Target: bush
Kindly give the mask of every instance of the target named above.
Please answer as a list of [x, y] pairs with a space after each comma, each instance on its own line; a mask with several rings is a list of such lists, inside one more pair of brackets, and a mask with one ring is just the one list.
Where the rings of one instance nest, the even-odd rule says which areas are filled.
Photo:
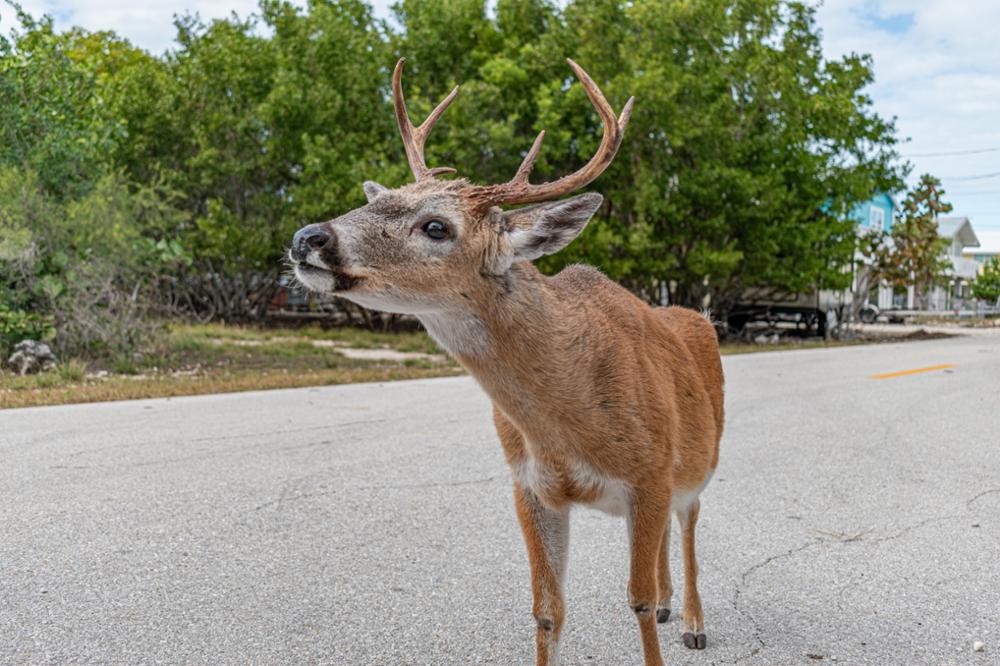
[[156, 277], [184, 260], [183, 250], [175, 244], [152, 237], [159, 229], [173, 225], [177, 214], [163, 194], [152, 188], [135, 188], [117, 174], [100, 178], [86, 195], [66, 200], [45, 193], [32, 172], [0, 167], [0, 277], [0, 346], [9, 346], [24, 338], [47, 338], [60, 357], [77, 357], [115, 361], [146, 349], [154, 343], [160, 326], [155, 318], [152, 295]]
[[71, 359], [60, 364], [55, 371], [56, 375], [64, 382], [78, 382], [83, 380], [86, 376], [87, 366], [85, 362], [78, 359]]
[[21, 310], [10, 309], [7, 305], [0, 303], [0, 353], [3, 357], [0, 361], [0, 366], [17, 343], [24, 339], [42, 340], [49, 339], [53, 332], [51, 319], [43, 316]]
[[972, 285], [972, 295], [976, 298], [983, 300], [991, 304], [997, 303], [1000, 298], [1000, 257], [994, 257], [982, 270]]

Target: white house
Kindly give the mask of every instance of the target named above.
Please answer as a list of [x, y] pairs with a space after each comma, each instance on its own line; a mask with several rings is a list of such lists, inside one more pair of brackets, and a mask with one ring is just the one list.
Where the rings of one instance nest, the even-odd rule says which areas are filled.
[[995, 257], [1000, 256], [1000, 231], [982, 231], [977, 234], [979, 239], [980, 243], [974, 250], [966, 250], [962, 253], [965, 258], [974, 260], [980, 265], [980, 269]]
[[[963, 256], [967, 248], [980, 248], [980, 242], [972, 227], [969, 217], [938, 217], [938, 236], [949, 240], [949, 245], [946, 251], [947, 256], [951, 263], [951, 267], [946, 273], [946, 284], [934, 287], [928, 296], [928, 308], [932, 310], [944, 310], [961, 308], [970, 296], [970, 284], [978, 274], [980, 265], [977, 261]], [[908, 296], [909, 306], [912, 307], [912, 287]]]

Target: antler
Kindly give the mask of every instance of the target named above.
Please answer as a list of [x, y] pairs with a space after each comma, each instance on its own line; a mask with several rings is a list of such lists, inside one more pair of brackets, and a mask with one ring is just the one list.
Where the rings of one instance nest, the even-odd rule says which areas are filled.
[[634, 97], [629, 97], [620, 116], [616, 117], [612, 108], [598, 87], [587, 73], [571, 59], [566, 60], [582, 84], [589, 98], [601, 117], [604, 125], [604, 135], [597, 151], [587, 164], [574, 173], [552, 182], [534, 185], [529, 182], [529, 176], [539, 153], [545, 132], [541, 131], [512, 179], [506, 183], [482, 186], [471, 186], [472, 192], [470, 197], [477, 202], [477, 207], [486, 207], [494, 205], [534, 203], [556, 198], [582, 188], [597, 178], [611, 163], [621, 143], [632, 112]]
[[455, 172], [454, 168], [446, 167], [427, 168], [424, 156], [424, 146], [426, 139], [436, 122], [458, 94], [459, 86], [455, 87], [447, 97], [439, 104], [419, 127], [414, 127], [411, 121], [406, 107], [401, 84], [401, 79], [405, 58], [400, 58], [395, 68], [392, 79], [395, 112], [399, 129], [403, 142], [408, 161], [415, 178], [418, 181], [443, 173]]

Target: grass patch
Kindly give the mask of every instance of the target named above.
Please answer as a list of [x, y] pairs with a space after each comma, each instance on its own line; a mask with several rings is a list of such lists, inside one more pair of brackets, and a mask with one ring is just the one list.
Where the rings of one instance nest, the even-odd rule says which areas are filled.
[[[325, 330], [317, 326], [292, 329], [264, 329], [240, 326], [175, 324], [169, 327], [161, 348], [140, 357], [123, 359], [104, 367], [88, 365], [73, 358], [50, 372], [23, 377], [0, 372], [0, 408], [190, 395], [461, 375], [462, 370], [442, 352], [425, 332], [382, 333], [346, 328]], [[873, 340], [830, 341], [785, 339], [776, 344], [723, 343], [722, 355], [867, 344]], [[422, 354], [414, 357], [378, 360], [351, 358], [342, 352], [346, 349], [384, 349]]]
[[251, 372], [217, 373], [187, 376], [161, 374], [154, 376], [112, 376], [72, 384], [40, 379], [55, 374], [49, 373], [39, 376], [39, 380], [25, 384], [10, 383], [7, 376], [0, 376], [0, 408], [7, 408], [162, 397], [167, 397], [288, 388], [448, 376], [461, 373], [456, 367], [411, 368], [403, 366], [395, 367], [374, 366], [361, 368], [323, 369], [307, 372]]
[[[127, 358], [102, 366], [71, 359], [50, 372], [22, 377], [0, 371], [0, 408], [161, 397], [446, 376], [462, 372], [437, 346], [425, 332], [379, 333], [354, 329], [260, 329], [235, 325], [170, 325], [161, 347], [142, 357]], [[347, 357], [341, 350], [352, 349], [383, 349], [427, 355], [401, 359], [360, 359]]]
[[437, 354], [442, 353], [434, 341], [423, 331], [383, 333], [348, 327], [325, 329], [315, 325], [292, 329], [284, 328], [258, 328], [242, 326], [230, 326], [218, 324], [173, 326], [170, 336], [175, 338], [174, 344], [197, 346], [205, 341], [243, 343], [285, 342], [289, 339], [338, 343], [348, 347], [365, 349], [390, 348], [398, 351]]

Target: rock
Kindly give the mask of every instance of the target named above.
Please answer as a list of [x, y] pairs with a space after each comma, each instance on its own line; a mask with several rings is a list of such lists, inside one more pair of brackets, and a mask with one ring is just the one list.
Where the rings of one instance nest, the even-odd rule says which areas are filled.
[[48, 345], [44, 343], [32, 340], [23, 340], [15, 345], [13, 353], [7, 361], [8, 366], [16, 373], [22, 376], [53, 369], [57, 363], [57, 359]]
[[975, 641], [973, 646], [973, 650], [976, 652], [983, 652], [985, 648], [985, 644], [981, 641]]

